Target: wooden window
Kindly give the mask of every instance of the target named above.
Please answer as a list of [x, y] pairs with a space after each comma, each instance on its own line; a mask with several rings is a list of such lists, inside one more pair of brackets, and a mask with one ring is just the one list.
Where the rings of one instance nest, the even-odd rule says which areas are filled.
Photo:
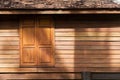
[[53, 38], [54, 40], [53, 34], [54, 36], [53, 31], [53, 22], [51, 18], [51, 17], [29, 17], [21, 19], [21, 67], [50, 67], [54, 66], [53, 48], [54, 41]]

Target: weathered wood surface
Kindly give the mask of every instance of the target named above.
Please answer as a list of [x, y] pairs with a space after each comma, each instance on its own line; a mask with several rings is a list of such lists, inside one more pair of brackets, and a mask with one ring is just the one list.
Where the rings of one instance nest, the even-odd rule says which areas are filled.
[[113, 9], [109, 10], [105, 9], [107, 10], [102, 9], [104, 10], [95, 9], [91, 9], [91, 10], [86, 9], [82, 10], [84, 9], [78, 9], [80, 10], [76, 9], [74, 10], [72, 9], [66, 10], [68, 9], [62, 10], [57, 9], [59, 10], [55, 9], [45, 10], [40, 9], [42, 10], [38, 9], [38, 10], [33, 9], [28, 11], [29, 10], [23, 9], [18, 10], [20, 9], [17, 10], [15, 9], [10, 10], [12, 9], [1, 9], [0, 14], [13, 14], [11, 15], [16, 14], [34, 14], [32, 15], [37, 14], [120, 14], [120, 11], [115, 9], [111, 10]]
[[19, 45], [19, 29], [18, 22], [17, 18], [15, 19], [11, 17], [12, 18], [8, 17], [0, 17], [0, 68], [7, 67], [5, 68], [10, 67], [19, 67], [19, 48], [20, 50]]
[[53, 67], [54, 65], [54, 58], [53, 56], [54, 52], [53, 52], [54, 39], [52, 38], [54, 38], [53, 34], [54, 36], [53, 29], [53, 22], [51, 17], [50, 16], [46, 17], [40, 16], [42, 17], [38, 16], [40, 17], [36, 16], [38, 17], [36, 21], [36, 17], [26, 17], [21, 18], [21, 33], [20, 31], [21, 35], [21, 57], [20, 55], [21, 59], [21, 66], [24, 67], [32, 67], [30, 66], [35, 67]]
[[[85, 19], [85, 16], [80, 18], [74, 17], [75, 18], [68, 16], [64, 16], [64, 18], [63, 19], [61, 15], [61, 19], [60, 17], [56, 17], [55, 39], [55, 45], [56, 43], [55, 50], [56, 48], [56, 53], [55, 57], [56, 61], [55, 67], [62, 68], [75, 68], [73, 69], [80, 68], [84, 68], [83, 71], [100, 72], [104, 71], [111, 72], [119, 71], [120, 64], [119, 62], [120, 56], [119, 52], [120, 48], [120, 38], [118, 34], [119, 34], [120, 27], [118, 26], [120, 25], [119, 20], [114, 20], [114, 17], [113, 20], [109, 18], [100, 18], [100, 16], [96, 17], [99, 19], [92, 18], [96, 16], [87, 17]], [[102, 15], [101, 17], [103, 17]]]
[[0, 8], [13, 9], [17, 8], [18, 9], [22, 8], [23, 9], [73, 9], [77, 8], [75, 9], [82, 8], [120, 8], [120, 7], [119, 3], [114, 0], [1, 0], [0, 3]]
[[[99, 72], [105, 72], [103, 71], [110, 72], [119, 72], [120, 62], [120, 38], [119, 33], [120, 29], [119, 24], [120, 26], [119, 20], [111, 21], [115, 19], [114, 18], [111, 20], [102, 19], [90, 20], [90, 17], [87, 18], [91, 21], [86, 21], [79, 16], [79, 18], [73, 16], [66, 18], [67, 15], [61, 15], [65, 17], [54, 17], [56, 21], [55, 22], [55, 52], [54, 57], [55, 63], [54, 67], [40, 68], [35, 67], [33, 68], [20, 68], [19, 61], [20, 61], [19, 50], [19, 38], [20, 36], [18, 31], [18, 27], [15, 27], [15, 23], [13, 24], [12, 25], [12, 29], [9, 25], [9, 28], [7, 24], [6, 26], [4, 20], [1, 24], [5, 26], [6, 27], [2, 27], [1, 25], [0, 33], [2, 38], [0, 38], [1, 39], [0, 42], [0, 71], [1, 73], [14, 72], [22, 73], [27, 72], [80, 72], [84, 71]], [[28, 20], [23, 27], [26, 27], [30, 25], [28, 24], [34, 25], [34, 21], [32, 22], [31, 22]], [[39, 23], [38, 21], [38, 24], [41, 24], [44, 26], [49, 23], [48, 21], [44, 23], [42, 21]], [[47, 47], [51, 46], [47, 44], [49, 44], [50, 43], [44, 42], [47, 43], [46, 46]], [[8, 40], [7, 40], [3, 38], [8, 38]], [[40, 45], [40, 47], [43, 47], [43, 45]], [[2, 35], [4, 34], [8, 36], [6, 36]], [[40, 25], [39, 25], [40, 27], [42, 26]], [[10, 34], [7, 33], [11, 32], [10, 33]], [[6, 43], [7, 41], [8, 43], [8, 44]], [[27, 57], [25, 56], [24, 56], [25, 58]], [[70, 20], [68, 19], [71, 18]], [[66, 31], [66, 35], [65, 33]], [[5, 49], [4, 47], [5, 45]]]
[[82, 78], [80, 73], [23, 73], [21, 74], [0, 74], [0, 80], [41, 80], [45, 79], [49, 80], [50, 79], [54, 79], [58, 80], [63, 79], [69, 80], [70, 79], [77, 79], [81, 80], [81, 78]]

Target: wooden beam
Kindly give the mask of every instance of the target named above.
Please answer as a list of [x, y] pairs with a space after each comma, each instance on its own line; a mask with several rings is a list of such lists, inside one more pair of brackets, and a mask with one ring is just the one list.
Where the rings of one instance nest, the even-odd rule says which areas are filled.
[[47, 80], [45, 79], [50, 80], [55, 80], [53, 79], [58, 80], [65, 80], [63, 79], [68, 80], [72, 80], [70, 79], [74, 80], [78, 79], [76, 80], [81, 80], [81, 74], [79, 73], [24, 73], [18, 74], [20, 73], [16, 73], [12, 74], [8, 73], [6, 74], [0, 74], [0, 80], [45, 80], [43, 79]]
[[77, 9], [79, 10], [0, 10], [0, 14], [120, 14], [120, 10], [81, 10]]
[[0, 73], [29, 73], [29, 72], [33, 73], [38, 72], [39, 73], [44, 72], [49, 73], [53, 72], [51, 73], [56, 72], [54, 73], [58, 72], [62, 72], [60, 73], [64, 72], [62, 73], [67, 72], [71, 72], [69, 73], [75, 72], [79, 73], [83, 71], [85, 69], [83, 68], [16, 68], [13, 67], [9, 68], [0, 68]]

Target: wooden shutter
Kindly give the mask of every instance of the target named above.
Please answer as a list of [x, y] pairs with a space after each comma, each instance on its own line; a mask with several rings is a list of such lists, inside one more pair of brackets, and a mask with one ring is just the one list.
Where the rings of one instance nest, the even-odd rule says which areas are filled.
[[38, 65], [42, 67], [46, 67], [53, 66], [53, 40], [54, 42], [53, 38], [53, 34], [54, 36], [53, 31], [53, 26], [52, 19], [50, 17], [46, 18], [42, 17], [43, 18], [38, 18], [37, 23], [37, 37], [38, 35], [37, 39], [38, 38], [36, 42], [37, 42], [37, 49], [39, 56], [38, 61]]
[[29, 66], [29, 67], [37, 65], [37, 61], [36, 54], [37, 56], [35, 46], [36, 46], [35, 43], [35, 21], [34, 17], [32, 18], [24, 18], [24, 21], [23, 19], [21, 24], [22, 30], [22, 34], [21, 32], [22, 38], [21, 36], [22, 40], [21, 38], [22, 42], [20, 43], [22, 43], [22, 47], [21, 58], [21, 66]]
[[21, 38], [22, 42], [21, 47], [21, 66], [25, 66], [32, 67], [32, 66], [37, 67], [49, 67], [53, 66], [53, 60], [54, 62], [53, 55], [53, 40], [54, 42], [53, 37], [53, 26], [52, 19], [49, 17], [45, 18], [37, 17], [36, 19], [34, 18], [24, 18], [26, 19], [22, 20], [21, 29], [21, 36], [22, 34]]

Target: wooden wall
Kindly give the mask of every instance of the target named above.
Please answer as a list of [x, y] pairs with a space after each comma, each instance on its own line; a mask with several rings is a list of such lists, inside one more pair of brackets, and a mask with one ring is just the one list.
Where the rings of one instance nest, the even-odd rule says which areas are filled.
[[[109, 72], [120, 71], [119, 69], [120, 65], [120, 58], [119, 54], [120, 50], [120, 22], [116, 16], [110, 15], [83, 15], [65, 16], [66, 15], [62, 16], [56, 17], [55, 35], [56, 51], [55, 60], [56, 58], [56, 65], [54, 66], [58, 67], [75, 68], [73, 69], [81, 68], [78, 70], [87, 71], [96, 72], [107, 71]], [[119, 17], [118, 15], [117, 17]]]
[[[88, 72], [119, 72], [120, 70], [119, 68], [120, 66], [120, 19], [119, 21], [120, 16], [118, 15], [55, 15], [53, 16], [54, 22], [54, 29], [55, 35], [54, 33], [55, 39], [55, 51], [54, 55], [55, 63], [53, 67], [43, 68], [21, 68], [19, 65], [20, 58], [19, 55], [20, 55], [19, 50], [20, 52], [19, 43], [20, 39], [18, 38], [20, 37], [19, 32], [19, 26], [18, 19], [17, 17], [13, 18], [14, 17], [8, 18], [0, 18], [0, 68], [0, 73], [7, 73], [5, 74], [0, 74], [0, 79], [2, 80], [13, 79], [34, 79], [81, 79], [81, 72], [87, 71]], [[95, 77], [95, 73], [92, 77], [96, 79], [98, 79], [99, 78]], [[19, 77], [17, 78], [15, 77], [19, 75]]]
[[18, 20], [14, 18], [6, 17], [4, 17], [0, 16], [0, 67], [19, 67], [19, 27]]
[[[5, 16], [0, 16], [0, 80], [9, 80], [7, 79], [14, 80], [18, 80], [18, 79], [22, 80], [27, 79], [27, 80], [46, 79], [81, 79], [81, 73], [77, 72], [78, 73], [72, 73], [74, 72], [74, 68], [73, 68], [69, 70], [68, 71], [69, 67], [68, 69], [63, 69], [66, 67], [61, 68], [61, 69], [55, 65], [56, 66], [46, 68], [42, 68], [32, 67], [34, 68], [26, 67], [21, 67], [20, 64], [20, 41], [21, 43], [20, 38], [21, 40], [20, 35], [20, 27], [19, 18], [22, 17], [18, 15], [18, 18], [17, 16], [3, 15]], [[29, 17], [31, 17], [30, 15]], [[26, 55], [25, 57], [27, 57]], [[5, 74], [2, 74], [3, 73]]]

